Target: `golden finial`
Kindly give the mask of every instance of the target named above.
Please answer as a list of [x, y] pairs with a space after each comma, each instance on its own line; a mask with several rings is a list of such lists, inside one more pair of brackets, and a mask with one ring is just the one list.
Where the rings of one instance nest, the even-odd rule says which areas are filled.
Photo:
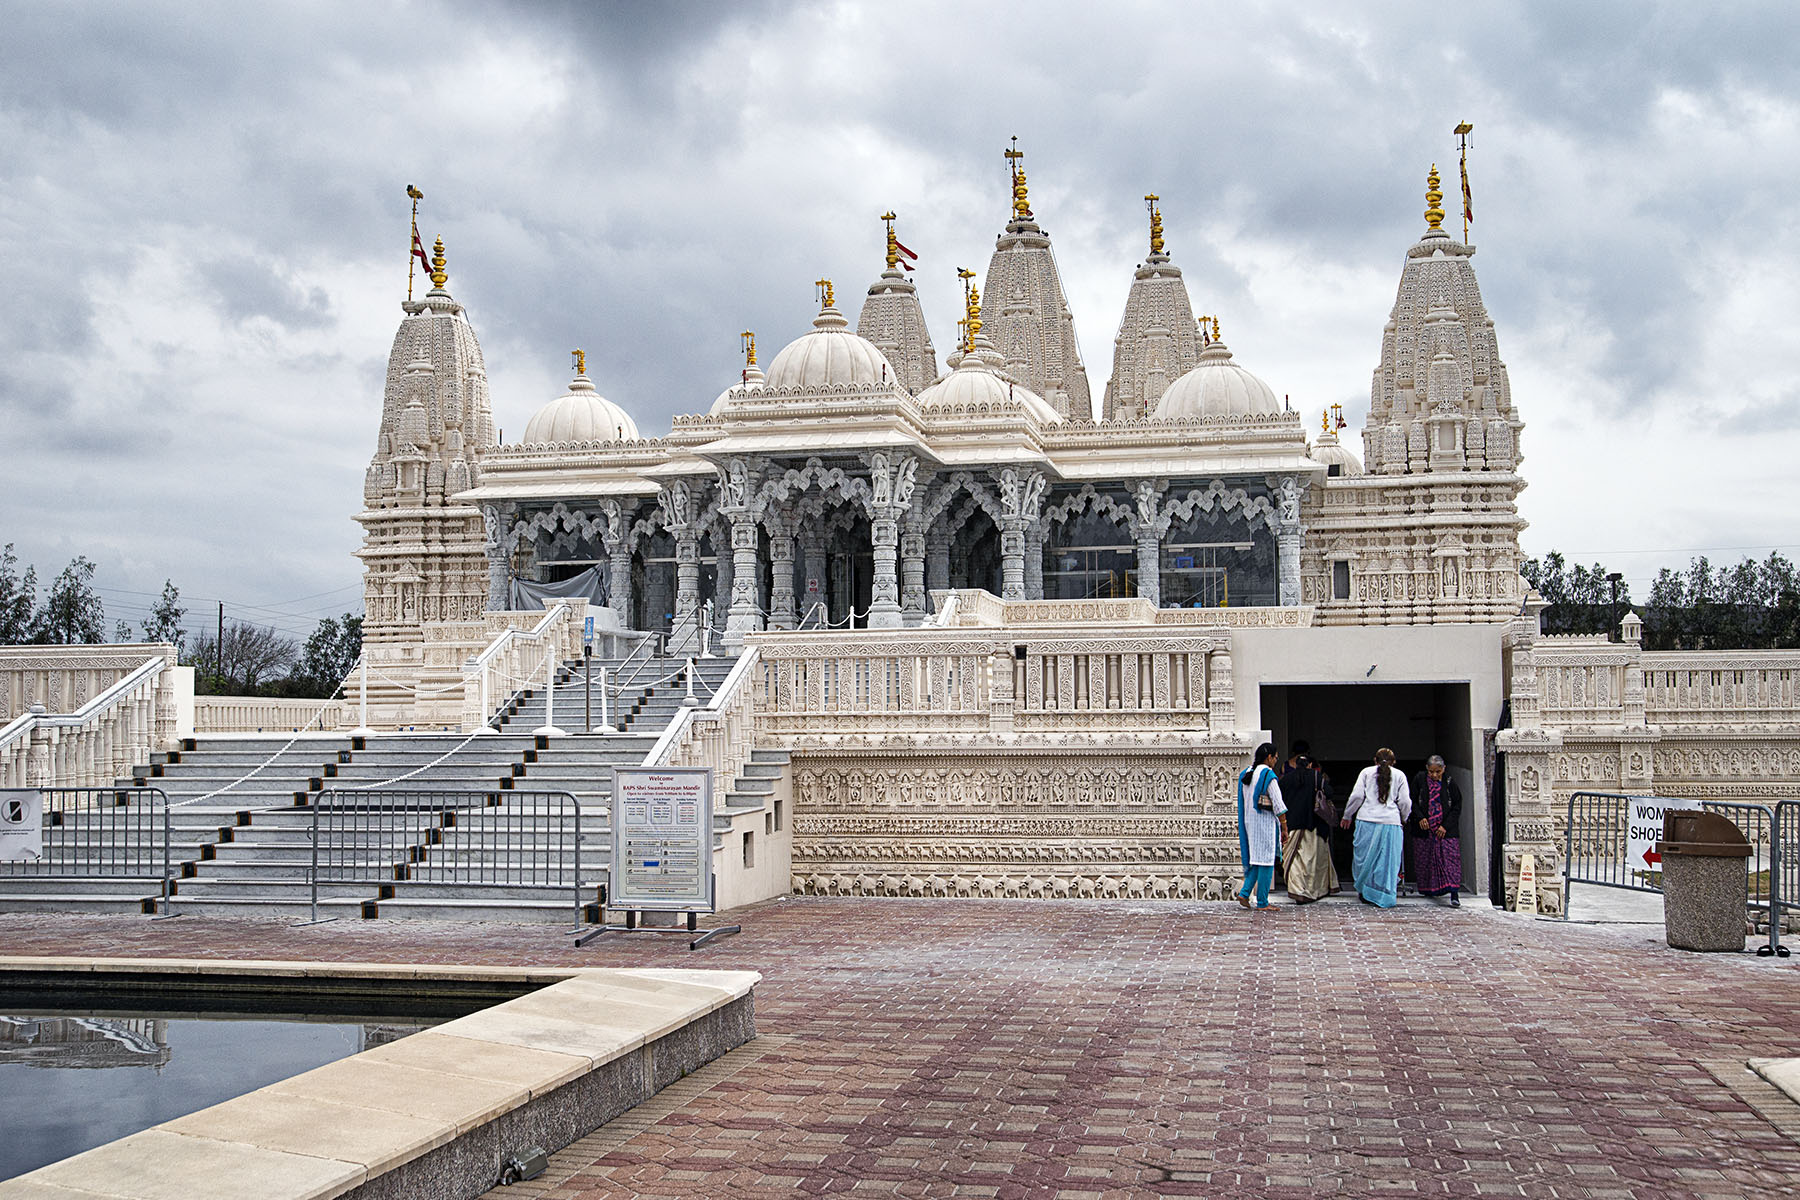
[[893, 229], [893, 222], [896, 218], [896, 214], [890, 210], [882, 215], [880, 219], [886, 224], [886, 268], [891, 271], [897, 268], [900, 256], [897, 247], [897, 239]]
[[1330, 416], [1329, 409], [1322, 410], [1321, 417], [1321, 434], [1327, 434], [1331, 433]]
[[757, 362], [755, 343], [755, 335], [753, 331], [744, 331], [741, 335], [741, 347], [746, 356], [746, 367], [755, 366]]
[[1164, 247], [1162, 219], [1157, 203], [1160, 197], [1155, 194], [1147, 194], [1144, 198], [1150, 214], [1150, 238], [1151, 252], [1154, 256], [1163, 254]]
[[980, 315], [980, 294], [974, 282], [975, 272], [965, 268], [958, 268], [958, 277], [963, 281], [965, 290], [965, 318], [957, 323], [964, 329], [964, 353], [970, 353], [974, 351], [975, 338], [983, 324]]
[[1219, 342], [1221, 339], [1219, 318], [1215, 315], [1210, 318], [1212, 327], [1212, 342]]
[[834, 297], [832, 281], [824, 278], [815, 281], [815, 285], [819, 290], [819, 296], [823, 310], [834, 307]]
[[1428, 223], [1429, 231], [1441, 231], [1441, 223], [1445, 214], [1441, 208], [1442, 194], [1440, 188], [1440, 179], [1438, 171], [1434, 162], [1428, 174], [1428, 186], [1426, 196], [1427, 208], [1423, 214]]
[[579, 376], [585, 376], [585, 352], [580, 349], [575, 349], [571, 351], [574, 362], [576, 374]]
[[441, 237], [434, 240], [432, 264], [433, 269], [430, 276], [435, 288], [442, 289], [447, 281], [446, 262], [444, 247]]
[[1012, 177], [1013, 208], [1015, 220], [1028, 221], [1032, 219], [1032, 212], [1029, 206], [1026, 174], [1020, 164], [1025, 152], [1016, 149], [1018, 140], [1015, 135], [1011, 140], [1012, 148], [1004, 151], [1004, 156], [1008, 159]]

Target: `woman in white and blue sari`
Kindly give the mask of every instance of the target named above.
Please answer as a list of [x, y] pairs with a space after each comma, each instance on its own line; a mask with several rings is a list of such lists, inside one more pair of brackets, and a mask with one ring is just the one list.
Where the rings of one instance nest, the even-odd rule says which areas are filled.
[[1245, 874], [1243, 887], [1235, 896], [1243, 908], [1251, 908], [1249, 896], [1254, 886], [1257, 896], [1256, 909], [1267, 909], [1277, 846], [1286, 835], [1286, 808], [1276, 775], [1277, 752], [1274, 744], [1264, 743], [1256, 751], [1254, 764], [1240, 775], [1238, 783], [1238, 818], [1241, 856]]
[[1402, 828], [1411, 811], [1410, 789], [1405, 775], [1394, 769], [1395, 753], [1386, 747], [1376, 751], [1375, 764], [1361, 771], [1342, 815], [1340, 826], [1348, 830], [1355, 823], [1353, 879], [1363, 902], [1386, 908], [1395, 907], [1403, 852]]

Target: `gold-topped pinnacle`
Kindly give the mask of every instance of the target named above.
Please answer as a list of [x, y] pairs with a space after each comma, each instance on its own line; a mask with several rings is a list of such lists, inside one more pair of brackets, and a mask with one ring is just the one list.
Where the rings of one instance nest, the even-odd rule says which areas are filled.
[[1161, 214], [1158, 205], [1159, 197], [1155, 194], [1148, 194], [1144, 197], [1150, 216], [1150, 245], [1152, 255], [1163, 255], [1164, 249], [1163, 228]]
[[886, 268], [891, 271], [896, 269], [899, 263], [900, 257], [897, 240], [893, 227], [893, 221], [897, 218], [895, 213], [890, 210], [882, 215], [880, 219], [884, 222], [886, 229], [885, 235], [886, 241], [885, 258]]
[[815, 285], [819, 290], [818, 294], [821, 304], [821, 310], [829, 309], [834, 307], [834, 296], [832, 280], [825, 278], [814, 281]]
[[1028, 191], [1026, 174], [1021, 164], [1024, 152], [1017, 149], [1018, 138], [1015, 136], [1011, 138], [1012, 147], [1004, 152], [1004, 156], [1008, 159], [1012, 178], [1013, 211], [1015, 220], [1022, 221], [1030, 221], [1033, 215], [1028, 202]]
[[585, 352], [581, 349], [575, 349], [570, 352], [574, 361], [575, 371], [578, 376], [585, 376]]
[[1445, 214], [1441, 207], [1443, 197], [1440, 187], [1440, 178], [1435, 162], [1428, 173], [1428, 185], [1426, 194], [1427, 208], [1424, 213], [1430, 231], [1441, 231], [1441, 224]]
[[1332, 433], [1329, 408], [1321, 412], [1321, 434], [1328, 434]]
[[1212, 342], [1221, 342], [1220, 323], [1219, 318], [1215, 315], [1210, 318], [1212, 327], [1212, 333], [1211, 338]]
[[980, 293], [974, 281], [976, 273], [966, 268], [958, 268], [958, 277], [963, 281], [965, 290], [965, 318], [957, 323], [964, 329], [964, 353], [973, 353], [975, 340], [983, 324], [980, 315]]
[[430, 278], [435, 288], [442, 289], [447, 281], [446, 260], [444, 245], [440, 236], [434, 240], [432, 263], [433, 268]]
[[741, 335], [741, 347], [746, 357], [746, 367], [756, 366], [757, 362], [755, 340], [755, 335], [753, 331], [744, 331]]

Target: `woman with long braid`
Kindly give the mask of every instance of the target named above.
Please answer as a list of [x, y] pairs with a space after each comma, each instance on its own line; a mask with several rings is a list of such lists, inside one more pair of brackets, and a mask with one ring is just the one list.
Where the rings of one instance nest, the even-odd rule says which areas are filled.
[[1376, 752], [1374, 764], [1360, 772], [1341, 819], [1340, 827], [1348, 829], [1355, 825], [1353, 879], [1363, 902], [1390, 909], [1396, 905], [1403, 846], [1402, 829], [1412, 810], [1410, 791], [1406, 777], [1395, 769], [1396, 756], [1392, 750], [1384, 747]]

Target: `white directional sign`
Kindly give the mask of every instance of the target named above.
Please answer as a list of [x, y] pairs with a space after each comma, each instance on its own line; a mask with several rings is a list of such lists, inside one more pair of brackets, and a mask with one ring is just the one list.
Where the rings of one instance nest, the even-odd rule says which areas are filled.
[[0, 861], [38, 861], [42, 859], [42, 795], [38, 790], [0, 790]]
[[614, 769], [612, 808], [612, 888], [608, 907], [625, 910], [713, 911], [711, 770], [703, 768], [630, 768]]
[[1697, 801], [1678, 798], [1648, 797], [1632, 797], [1628, 799], [1626, 860], [1628, 870], [1635, 874], [1661, 871], [1661, 859], [1654, 849], [1662, 836], [1664, 812], [1671, 810], [1682, 811], [1700, 808]]

